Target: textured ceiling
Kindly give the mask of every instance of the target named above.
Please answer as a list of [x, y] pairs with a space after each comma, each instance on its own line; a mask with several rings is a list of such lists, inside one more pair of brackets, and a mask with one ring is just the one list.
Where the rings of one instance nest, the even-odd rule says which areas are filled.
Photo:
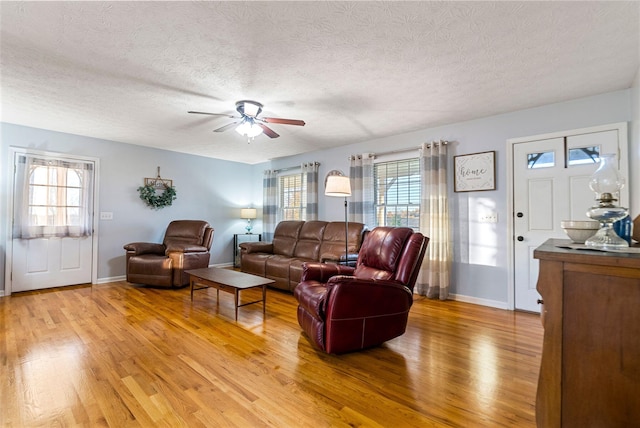
[[[630, 87], [639, 66], [639, 2], [5, 2], [0, 3], [1, 121], [247, 163], [333, 147]], [[274, 140], [262, 135], [250, 143], [233, 131], [213, 134], [212, 130], [229, 123], [229, 118], [186, 114], [190, 110], [233, 114], [236, 100], [251, 99], [264, 103], [263, 116], [303, 119], [307, 126], [271, 125], [282, 136]]]

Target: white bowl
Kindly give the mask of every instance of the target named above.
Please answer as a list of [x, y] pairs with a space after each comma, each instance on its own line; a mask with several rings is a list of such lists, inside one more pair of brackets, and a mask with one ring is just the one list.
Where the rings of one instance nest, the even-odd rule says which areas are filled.
[[598, 221], [591, 220], [577, 221], [570, 220], [561, 221], [561, 226], [569, 237], [574, 243], [583, 243], [589, 238], [595, 234], [599, 230], [600, 226]]

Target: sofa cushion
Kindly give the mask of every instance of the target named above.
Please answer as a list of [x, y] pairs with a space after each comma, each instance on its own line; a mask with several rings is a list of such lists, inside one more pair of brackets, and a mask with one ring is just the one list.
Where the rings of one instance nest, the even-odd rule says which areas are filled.
[[[345, 222], [330, 222], [325, 228], [319, 253], [319, 261], [330, 260], [339, 260], [339, 256], [345, 253]], [[349, 246], [348, 244], [349, 253], [358, 253], [361, 244], [364, 227], [363, 223], [350, 223], [347, 224]]]
[[280, 278], [284, 279], [287, 283], [287, 287], [288, 289], [289, 273], [289, 266], [292, 259], [290, 257], [279, 255], [274, 255], [266, 260], [266, 277], [271, 279]]
[[303, 272], [303, 266], [305, 263], [318, 261], [316, 260], [296, 258], [291, 260], [289, 268], [289, 290], [293, 291], [297, 285], [301, 280]]
[[299, 234], [298, 241], [296, 245], [293, 257], [311, 260], [318, 260], [319, 256], [320, 247], [326, 227], [329, 222], [321, 221], [307, 221], [302, 227]]
[[266, 277], [266, 262], [269, 258], [273, 257], [273, 254], [259, 253], [252, 253], [249, 257], [246, 256], [242, 258], [242, 263], [241, 267], [243, 272], [260, 276]]
[[297, 242], [300, 230], [305, 222], [303, 221], [283, 221], [278, 224], [274, 232], [273, 245], [273, 254], [289, 257], [293, 256]]

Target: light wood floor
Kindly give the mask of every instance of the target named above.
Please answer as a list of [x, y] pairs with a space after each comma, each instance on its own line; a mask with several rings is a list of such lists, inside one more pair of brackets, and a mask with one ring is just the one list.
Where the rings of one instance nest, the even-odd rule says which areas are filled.
[[[400, 427], [451, 426], [460, 427], [535, 426], [534, 407], [543, 331], [538, 316], [449, 301], [444, 302], [415, 299], [406, 334], [374, 349], [340, 356], [326, 355], [313, 349], [296, 322], [296, 301], [291, 294], [268, 290], [266, 317], [263, 321], [261, 304], [240, 308], [238, 322], [234, 322], [233, 296], [222, 292], [218, 303], [215, 290], [197, 291], [192, 304], [188, 288], [177, 290], [151, 289], [120, 282], [93, 286], [80, 286], [17, 294], [0, 299], [0, 427], [58, 426], [109, 426], [113, 427], [164, 426], [265, 427]], [[248, 293], [245, 301], [256, 298]]]

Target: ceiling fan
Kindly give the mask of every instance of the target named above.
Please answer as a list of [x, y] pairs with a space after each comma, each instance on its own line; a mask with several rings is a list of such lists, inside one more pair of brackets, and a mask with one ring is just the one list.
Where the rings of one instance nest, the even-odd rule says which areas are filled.
[[262, 111], [263, 105], [258, 102], [250, 100], [241, 100], [236, 103], [236, 109], [240, 116], [236, 116], [220, 113], [214, 113], [194, 111], [188, 111], [188, 113], [221, 116], [225, 116], [234, 119], [240, 119], [235, 121], [214, 130], [213, 132], [222, 132], [235, 127], [237, 132], [251, 139], [262, 133], [271, 138], [276, 138], [280, 135], [264, 124], [269, 123], [304, 126], [305, 122], [301, 120], [265, 117], [257, 117]]

